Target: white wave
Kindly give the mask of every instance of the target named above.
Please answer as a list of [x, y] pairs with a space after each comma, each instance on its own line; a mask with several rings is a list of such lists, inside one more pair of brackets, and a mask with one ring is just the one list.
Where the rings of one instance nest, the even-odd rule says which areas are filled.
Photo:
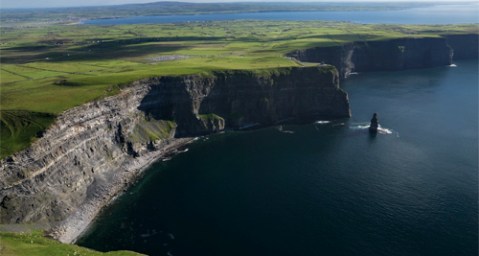
[[281, 125], [279, 126], [278, 126], [277, 130], [282, 133], [293, 134], [296, 132], [289, 130], [284, 130], [282, 125]]
[[350, 126], [351, 129], [356, 130], [361, 130], [368, 129], [370, 125], [369, 123], [360, 123], [358, 124], [354, 124]]
[[457, 67], [457, 65], [455, 64], [450, 64], [449, 67]]
[[189, 151], [189, 148], [187, 148], [181, 151], [177, 151], [177, 153], [185, 153]]
[[391, 134], [394, 132], [390, 129], [381, 127], [380, 125], [378, 128], [378, 133], [383, 134]]
[[[369, 129], [370, 124], [368, 123], [360, 123], [358, 124], [354, 124], [350, 126], [350, 129], [357, 130], [365, 130]], [[391, 129], [380, 126], [379, 124], [378, 129], [378, 133], [381, 134], [390, 135], [388, 134], [392, 134], [395, 132]], [[399, 136], [398, 134], [397, 136]]]
[[340, 126], [344, 126], [346, 124], [344, 123], [338, 123], [336, 124], [331, 125], [334, 127]]
[[324, 120], [319, 120], [314, 123], [316, 124], [327, 124], [331, 122], [332, 121]]

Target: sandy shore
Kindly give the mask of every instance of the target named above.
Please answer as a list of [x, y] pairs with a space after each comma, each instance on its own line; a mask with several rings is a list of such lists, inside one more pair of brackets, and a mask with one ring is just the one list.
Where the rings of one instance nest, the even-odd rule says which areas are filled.
[[184, 138], [180, 139], [175, 139], [171, 141], [157, 150], [148, 153], [139, 157], [126, 162], [119, 166], [117, 172], [111, 176], [108, 183], [103, 183], [95, 188], [95, 196], [89, 198], [78, 208], [76, 212], [71, 215], [59, 224], [53, 227], [48, 233], [49, 236], [64, 243], [73, 243], [87, 230], [89, 226], [103, 209], [110, 204], [129, 186], [135, 181], [145, 169], [162, 157], [173, 153], [179, 148], [192, 142], [195, 138]]

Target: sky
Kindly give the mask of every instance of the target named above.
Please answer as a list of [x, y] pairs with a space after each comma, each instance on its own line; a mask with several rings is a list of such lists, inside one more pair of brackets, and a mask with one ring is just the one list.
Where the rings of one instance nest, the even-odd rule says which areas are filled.
[[[113, 5], [133, 3], [139, 3], [158, 2], [158, 0], [0, 0], [0, 8], [38, 8], [61, 7], [86, 6], [109, 5]], [[169, 0], [172, 1], [195, 2], [281, 2], [313, 2], [316, 0], [303, 0], [299, 1], [289, 0], [223, 0]], [[389, 0], [321, 0], [324, 2], [344, 2], [379, 1], [383, 1], [387, 2]], [[457, 2], [464, 2], [464, 0], [414, 0], [417, 2], [436, 2], [440, 1]], [[397, 1], [415, 1], [413, 0], [394, 0]]]

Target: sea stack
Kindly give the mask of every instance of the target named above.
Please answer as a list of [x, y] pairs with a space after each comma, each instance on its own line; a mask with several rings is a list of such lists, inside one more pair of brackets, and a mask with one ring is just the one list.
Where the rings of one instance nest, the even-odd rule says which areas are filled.
[[377, 113], [374, 113], [370, 123], [369, 130], [370, 133], [375, 133], [373, 134], [377, 133], [379, 124], [378, 122]]

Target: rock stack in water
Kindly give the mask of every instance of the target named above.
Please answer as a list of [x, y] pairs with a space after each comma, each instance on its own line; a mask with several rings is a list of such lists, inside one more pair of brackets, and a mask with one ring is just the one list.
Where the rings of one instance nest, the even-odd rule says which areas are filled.
[[370, 123], [369, 130], [370, 133], [375, 133], [373, 134], [377, 133], [379, 124], [378, 122], [377, 113], [374, 113]]

